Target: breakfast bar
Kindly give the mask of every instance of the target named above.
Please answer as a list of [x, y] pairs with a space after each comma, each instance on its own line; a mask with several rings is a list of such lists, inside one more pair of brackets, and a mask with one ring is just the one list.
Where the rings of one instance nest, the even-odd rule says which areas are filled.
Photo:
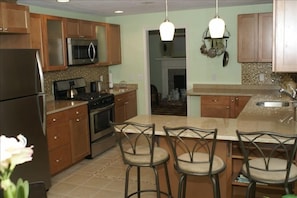
[[[295, 103], [291, 101], [286, 97], [280, 97], [277, 92], [271, 94], [271, 89], [260, 93], [256, 89], [248, 93], [245, 89], [243, 92], [251, 97], [237, 118], [221, 118], [201, 117], [179, 116], [153, 115], [139, 115], [127, 121], [142, 123], [155, 123], [156, 127], [156, 133], [160, 138], [160, 146], [169, 150], [165, 137], [165, 133], [162, 126], [174, 127], [181, 126], [189, 126], [208, 129], [218, 128], [216, 155], [220, 156], [226, 163], [226, 170], [220, 176], [220, 189], [222, 198], [239, 197], [244, 197], [247, 184], [235, 181], [239, 174], [243, 158], [239, 150], [238, 141], [236, 134], [236, 130], [247, 131], [270, 131], [279, 132], [285, 134], [297, 134], [297, 122], [291, 119]], [[209, 178], [190, 178], [187, 185], [187, 197], [196, 197], [197, 193], [205, 195], [204, 197], [212, 197], [212, 188]], [[257, 195], [279, 198], [282, 194], [282, 188], [273, 186], [262, 186], [257, 189]], [[173, 160], [171, 157], [169, 164], [170, 177], [173, 194], [176, 197], [178, 188], [178, 175], [174, 169], [173, 164]], [[265, 107], [256, 105], [261, 101], [289, 101], [289, 106], [285, 107]], [[275, 143], [270, 139], [261, 139], [263, 143], [271, 144]], [[165, 187], [165, 182], [162, 180], [162, 187]], [[238, 95], [238, 89], [233, 93]], [[222, 94], [228, 92], [226, 89]]]

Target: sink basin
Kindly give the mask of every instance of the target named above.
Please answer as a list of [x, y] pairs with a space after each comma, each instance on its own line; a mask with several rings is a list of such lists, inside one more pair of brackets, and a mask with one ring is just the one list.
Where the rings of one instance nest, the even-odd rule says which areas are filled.
[[283, 101], [261, 101], [256, 103], [257, 106], [266, 107], [287, 107], [291, 104], [289, 102]]

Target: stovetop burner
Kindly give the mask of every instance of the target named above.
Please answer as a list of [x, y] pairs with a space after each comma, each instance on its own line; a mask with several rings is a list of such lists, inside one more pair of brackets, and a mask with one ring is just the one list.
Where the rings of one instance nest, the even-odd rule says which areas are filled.
[[96, 92], [93, 92], [89, 93], [82, 93], [75, 96], [74, 99], [77, 100], [90, 101], [99, 99], [107, 96], [111, 94], [107, 93], [102, 93]]
[[[109, 93], [103, 93], [95, 92], [87, 93], [86, 90], [86, 84], [84, 79], [82, 78], [76, 78], [74, 79], [62, 80], [56, 81], [53, 83], [54, 87], [54, 91], [55, 99], [58, 100], [75, 100], [88, 101], [88, 104], [89, 110], [108, 106], [114, 103], [114, 95]], [[73, 85], [72, 89], [73, 88], [77, 90], [77, 95], [74, 96], [74, 98], [70, 98], [66, 95], [70, 88], [69, 83], [71, 81]]]

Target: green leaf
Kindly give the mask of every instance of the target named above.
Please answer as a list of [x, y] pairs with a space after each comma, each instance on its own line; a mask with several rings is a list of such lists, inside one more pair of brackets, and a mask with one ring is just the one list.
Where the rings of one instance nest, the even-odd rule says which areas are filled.
[[20, 177], [17, 182], [16, 189], [16, 198], [28, 198], [29, 194], [29, 185], [28, 181], [25, 180], [24, 182]]

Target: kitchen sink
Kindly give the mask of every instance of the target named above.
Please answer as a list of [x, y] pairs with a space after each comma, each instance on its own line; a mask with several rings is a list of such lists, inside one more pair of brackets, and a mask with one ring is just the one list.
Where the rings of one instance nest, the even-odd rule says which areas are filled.
[[266, 107], [287, 107], [291, 104], [289, 102], [285, 101], [261, 101], [256, 103], [257, 106]]

